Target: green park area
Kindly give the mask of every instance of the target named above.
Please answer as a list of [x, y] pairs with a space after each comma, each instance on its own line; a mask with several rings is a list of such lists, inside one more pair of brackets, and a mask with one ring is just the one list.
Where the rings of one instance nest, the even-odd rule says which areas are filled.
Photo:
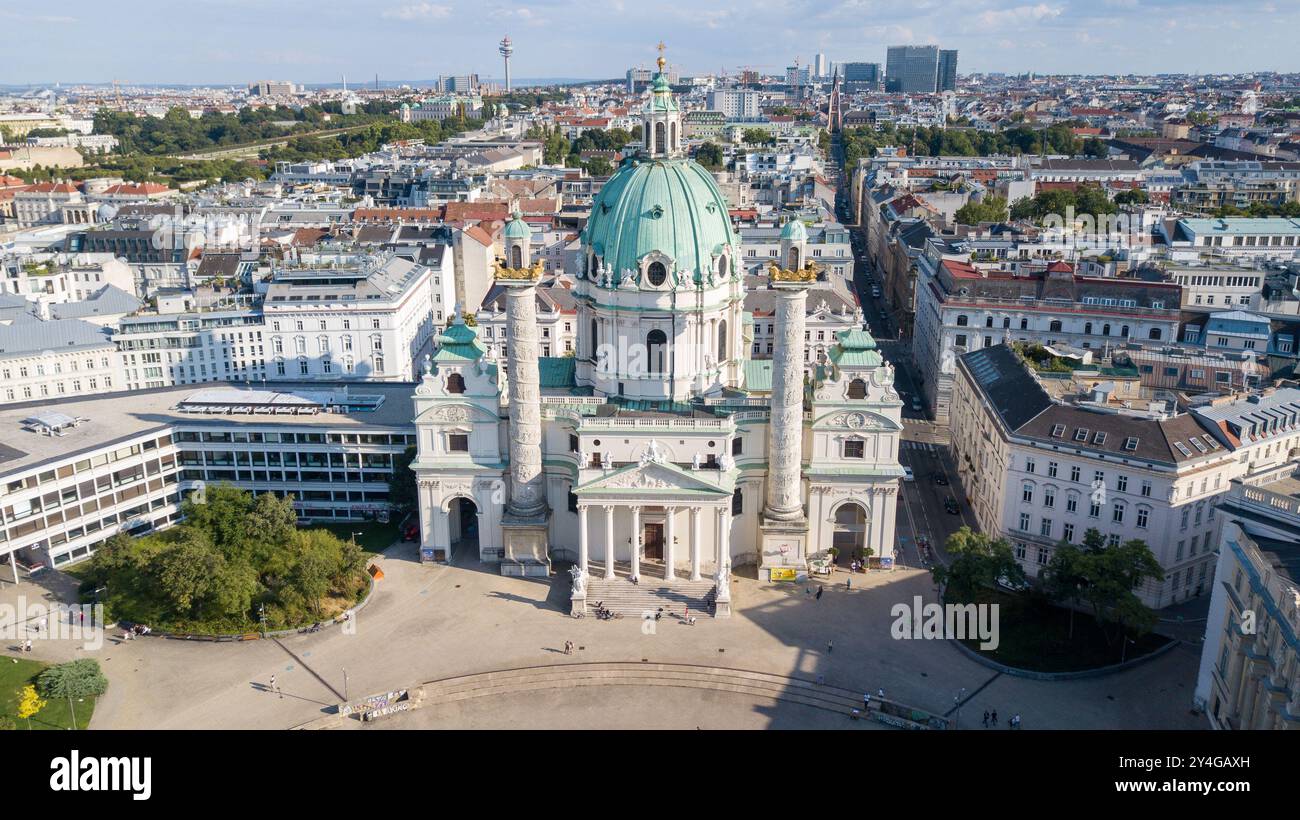
[[992, 661], [1016, 668], [1040, 672], [1072, 672], [1112, 665], [1151, 653], [1168, 643], [1168, 638], [1152, 633], [1158, 617], [1135, 593], [1147, 580], [1163, 580], [1161, 567], [1147, 545], [1138, 538], [1111, 546], [1097, 529], [1087, 529], [1080, 545], [1061, 542], [1031, 588], [1008, 542], [961, 527], [945, 544], [951, 563], [931, 569], [936, 580], [944, 586], [946, 603], [998, 605], [998, 647], [981, 651], [979, 637], [962, 641]]
[[85, 659], [55, 666], [24, 658], [2, 658], [0, 662], [0, 729], [39, 730], [86, 729], [92, 717], [97, 696], [108, 686], [96, 661]]
[[[104, 603], [106, 620], [145, 624], [157, 633], [230, 634], [297, 627], [332, 618], [362, 601], [370, 585], [366, 571], [367, 549], [373, 545], [387, 546], [396, 530], [393, 524], [299, 528], [291, 497], [278, 498], [270, 493], [256, 495], [224, 485], [208, 488], [204, 498], [184, 502], [184, 522], [167, 530], [136, 538], [120, 534], [110, 539], [76, 575], [82, 579], [82, 595]], [[361, 532], [354, 542], [351, 532]]]

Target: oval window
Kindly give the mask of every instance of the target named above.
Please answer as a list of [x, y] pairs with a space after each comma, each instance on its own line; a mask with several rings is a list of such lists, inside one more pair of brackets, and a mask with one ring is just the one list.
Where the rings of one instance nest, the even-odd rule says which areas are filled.
[[666, 267], [660, 262], [651, 262], [647, 270], [647, 276], [649, 283], [653, 286], [661, 286], [666, 280]]

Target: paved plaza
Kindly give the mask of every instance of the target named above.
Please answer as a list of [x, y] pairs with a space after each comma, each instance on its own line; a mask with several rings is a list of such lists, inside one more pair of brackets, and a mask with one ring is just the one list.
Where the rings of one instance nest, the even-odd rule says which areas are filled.
[[[794, 676], [856, 691], [885, 690], [889, 698], [940, 714], [951, 713], [956, 693], [966, 689], [962, 728], [978, 727], [983, 709], [1022, 715], [1024, 728], [1201, 729], [1203, 721], [1189, 712], [1197, 661], [1196, 648], [1187, 645], [1123, 673], [1095, 679], [1046, 683], [1003, 675], [970, 660], [945, 641], [891, 640], [889, 607], [919, 595], [933, 601], [935, 588], [927, 572], [911, 569], [854, 578], [852, 591], [844, 590], [845, 573], [837, 573], [819, 601], [804, 585], [774, 585], [734, 576], [734, 617], [727, 619], [700, 618], [694, 627], [666, 617], [647, 635], [640, 620], [602, 621], [567, 617], [567, 582], [502, 577], [471, 554], [448, 565], [419, 564], [412, 544], [399, 544], [377, 559], [385, 574], [370, 604], [358, 614], [353, 635], [337, 627], [275, 640], [222, 643], [145, 638], [123, 643], [111, 637], [99, 651], [87, 651], [70, 642], [36, 641], [34, 658], [55, 661], [88, 655], [99, 659], [112, 684], [96, 709], [92, 728], [287, 728], [318, 719], [341, 700], [459, 675], [560, 663], [621, 661], [696, 664]], [[383, 725], [421, 728], [594, 726], [624, 728], [866, 726], [797, 704], [747, 701], [743, 695], [665, 688], [610, 686], [480, 698], [390, 718]], [[0, 586], [0, 604], [13, 603], [19, 595], [68, 596], [75, 587], [48, 573], [39, 588], [31, 581]], [[267, 691], [269, 676], [276, 675], [283, 696]], [[577, 645], [573, 658], [562, 653], [566, 639]]]

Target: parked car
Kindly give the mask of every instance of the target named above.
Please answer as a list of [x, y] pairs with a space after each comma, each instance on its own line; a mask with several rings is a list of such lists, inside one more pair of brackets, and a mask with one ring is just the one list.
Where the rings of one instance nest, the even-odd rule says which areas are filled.
[[913, 411], [920, 412], [922, 409], [922, 404], [919, 396], [913, 396], [911, 399], [911, 407]]
[[950, 497], [944, 500], [944, 505], [945, 511], [950, 514], [956, 515], [960, 513], [960, 509], [955, 499]]
[[915, 480], [914, 474], [912, 470], [909, 466], [903, 465], [904, 477], [903, 475], [904, 481], [911, 482]]
[[409, 513], [403, 520], [399, 526], [399, 530], [403, 541], [420, 541], [420, 530], [418, 516], [414, 513]]
[[1015, 592], [1022, 592], [1029, 589], [1029, 583], [1022, 581], [1013, 581], [1004, 575], [996, 579], [996, 583], [1001, 587], [1007, 590]]
[[945, 486], [949, 485], [949, 481], [945, 473], [941, 471], [935, 471], [932, 475], [933, 482], [937, 485]]

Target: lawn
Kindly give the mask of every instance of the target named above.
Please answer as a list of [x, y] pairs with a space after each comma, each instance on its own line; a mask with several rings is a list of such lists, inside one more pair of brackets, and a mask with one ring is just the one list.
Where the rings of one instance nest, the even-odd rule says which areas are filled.
[[1069, 637], [1070, 611], [1030, 595], [1020, 595], [985, 589], [977, 598], [977, 603], [999, 604], [999, 647], [991, 651], [979, 651], [979, 639], [963, 641], [967, 646], [1000, 663], [1017, 668], [1046, 672], [1064, 672], [1085, 670], [1115, 664], [1145, 655], [1165, 645], [1170, 639], [1152, 633], [1129, 643], [1126, 651], [1110, 625], [1111, 644], [1107, 643], [1105, 635], [1089, 611], [1075, 611], [1073, 640]]
[[[379, 553], [385, 550], [395, 541], [399, 540], [398, 521], [393, 520], [386, 524], [373, 521], [318, 525], [341, 539], [349, 540], [357, 533], [357, 544], [368, 553]], [[312, 524], [303, 528], [312, 528], [319, 526]]]
[[[36, 678], [49, 665], [24, 658], [0, 657], [0, 714], [14, 719], [18, 730], [27, 730], [28, 722], [17, 717], [17, 710], [20, 690], [27, 684], [35, 684]], [[51, 698], [43, 709], [30, 719], [30, 728], [34, 730], [64, 730], [73, 728], [72, 710], [67, 699], [57, 699]], [[88, 697], [75, 702], [76, 728], [87, 728], [93, 714], [95, 697]]]

